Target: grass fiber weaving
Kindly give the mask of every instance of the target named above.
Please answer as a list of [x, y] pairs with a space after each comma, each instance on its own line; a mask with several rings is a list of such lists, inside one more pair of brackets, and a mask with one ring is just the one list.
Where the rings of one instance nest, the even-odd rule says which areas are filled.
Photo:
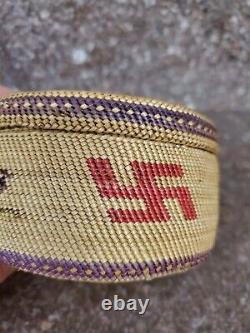
[[218, 218], [218, 171], [216, 129], [209, 119], [187, 107], [151, 99], [93, 92], [77, 91], [42, 91], [38, 92], [18, 92], [0, 100], [0, 260], [21, 270], [52, 277], [82, 281], [105, 282], [118, 282], [148, 279], [185, 271], [205, 260], [214, 244]]

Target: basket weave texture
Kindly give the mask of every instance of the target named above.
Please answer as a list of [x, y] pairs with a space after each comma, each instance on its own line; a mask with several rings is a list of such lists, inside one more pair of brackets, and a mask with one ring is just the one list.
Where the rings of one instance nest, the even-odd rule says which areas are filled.
[[47, 91], [17, 93], [0, 100], [0, 260], [21, 270], [53, 277], [75, 280], [113, 282], [149, 279], [184, 271], [205, 260], [215, 241], [218, 217], [218, 171], [216, 129], [210, 120], [186, 107], [156, 100], [125, 96], [90, 92], [66, 91]]

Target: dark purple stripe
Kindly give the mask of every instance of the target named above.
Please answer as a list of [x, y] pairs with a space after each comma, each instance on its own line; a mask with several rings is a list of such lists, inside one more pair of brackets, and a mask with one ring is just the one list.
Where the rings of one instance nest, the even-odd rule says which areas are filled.
[[0, 193], [4, 191], [7, 187], [7, 179], [11, 177], [12, 175], [10, 171], [5, 169], [0, 169]]
[[[179, 259], [167, 259], [138, 263], [139, 262], [122, 264], [118, 263], [111, 263], [91, 262], [91, 263], [68, 260], [62, 260], [32, 256], [6, 250], [0, 250], [0, 261], [9, 265], [13, 266], [18, 269], [49, 276], [77, 280], [98, 280], [107, 279], [114, 280], [118, 279], [116, 275], [117, 271], [121, 271], [119, 279], [138, 278], [145, 275], [144, 270], [146, 269], [150, 276], [172, 272], [185, 268], [187, 264], [191, 267], [196, 265], [206, 259], [209, 253], [200, 254]], [[58, 267], [62, 269], [61, 271], [57, 271]]]
[[[165, 129], [175, 130], [194, 134], [210, 138], [215, 140], [216, 130], [213, 125], [197, 116], [170, 110], [164, 108], [125, 102], [104, 99], [76, 97], [38, 97], [12, 98], [7, 98], [3, 101], [12, 103], [17, 102], [22, 105], [17, 108], [10, 107], [5, 109], [1, 108], [0, 111], [0, 115], [30, 115], [35, 114], [74, 117], [94, 117], [102, 119], [112, 119], [117, 121], [121, 120], [139, 124], [147, 124], [164, 128]], [[49, 104], [55, 101], [58, 105], [57, 109], [52, 109]], [[45, 106], [42, 108], [38, 108], [34, 105], [41, 101]], [[22, 104], [27, 101], [32, 105], [26, 109]], [[72, 104], [72, 108], [68, 109], [64, 107], [65, 102]], [[104, 111], [97, 111], [96, 107], [100, 105], [104, 107]], [[115, 113], [110, 110], [117, 107], [122, 111]], [[84, 104], [88, 105], [88, 108], [82, 110], [79, 105]], [[130, 115], [126, 112], [130, 109], [134, 110], [134, 114]], [[148, 112], [148, 116], [141, 116], [142, 111]], [[173, 118], [171, 122], [166, 121], [164, 118], [169, 117]], [[159, 119], [154, 118], [157, 113], [162, 117]], [[187, 122], [191, 121], [195, 124], [191, 127]], [[181, 124], [177, 122], [181, 119], [183, 119], [183, 123]], [[201, 129], [197, 128], [197, 125], [201, 125]], [[209, 131], [204, 131], [205, 126]]]

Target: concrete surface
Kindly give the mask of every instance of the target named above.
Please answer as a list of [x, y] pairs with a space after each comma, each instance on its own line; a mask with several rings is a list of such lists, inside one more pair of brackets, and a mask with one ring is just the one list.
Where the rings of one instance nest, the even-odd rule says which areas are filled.
[[[183, 275], [157, 280], [151, 283], [136, 283], [125, 285], [95, 285], [58, 281], [21, 273], [16, 274], [0, 287], [0, 333], [24, 333], [49, 332], [56, 333], [95, 332], [110, 333], [114, 332], [199, 333], [250, 333], [250, 266], [249, 262], [250, 246], [250, 118], [249, 114], [250, 56], [250, 1], [162, 1], [153, 0], [135, 1], [68, 1], [2, 0], [0, 12], [0, 73], [2, 82], [22, 89], [53, 88], [77, 88], [107, 90], [166, 98], [191, 104], [206, 111], [216, 122], [220, 131], [221, 149], [221, 215], [219, 232], [216, 247], [208, 261], [199, 268]], [[114, 294], [127, 298], [150, 298], [150, 304], [144, 318], [128, 312], [103, 312], [100, 307], [100, 301], [107, 297], [112, 298]]]
[[1, 0], [0, 19], [0, 65], [0, 79], [7, 84], [23, 89], [72, 88], [95, 89], [167, 98], [194, 105], [203, 110], [248, 110], [250, 102], [250, 21], [250, 0], [237, 1], [225, 0], [181, 0], [177, 1], [159, 0], [108, 0], [104, 1], [90, 0]]

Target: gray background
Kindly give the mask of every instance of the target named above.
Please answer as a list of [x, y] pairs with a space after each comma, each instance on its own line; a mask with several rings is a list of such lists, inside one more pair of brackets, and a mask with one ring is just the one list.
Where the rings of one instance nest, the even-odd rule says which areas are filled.
[[[151, 96], [189, 104], [205, 112], [215, 120], [219, 128], [221, 145], [221, 216], [216, 248], [205, 264], [187, 274], [157, 280], [151, 283], [136, 283], [125, 285], [96, 285], [57, 281], [18, 272], [0, 287], [0, 333], [47, 332], [63, 333], [86, 332], [154, 332], [158, 333], [207, 332], [218, 333], [227, 332], [250, 333], [250, 266], [249, 262], [250, 246], [250, 121], [249, 110], [250, 96], [249, 92], [250, 82], [250, 1], [201, 1], [125, 0], [110, 1], [84, 0], [70, 1], [0, 0], [0, 79], [3, 84], [22, 89], [72, 88], [101, 90]], [[105, 312], [100, 309], [100, 301], [106, 297], [112, 298], [114, 294], [126, 298], [150, 298], [150, 305], [144, 317], [128, 312]]]

